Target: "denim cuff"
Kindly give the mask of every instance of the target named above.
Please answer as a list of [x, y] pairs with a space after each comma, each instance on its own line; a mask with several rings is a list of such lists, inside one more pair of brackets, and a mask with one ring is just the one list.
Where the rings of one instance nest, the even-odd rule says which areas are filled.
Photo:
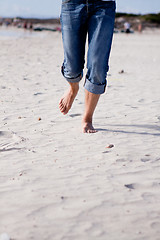
[[83, 76], [81, 72], [77, 77], [73, 78], [66, 77], [64, 74], [64, 68], [62, 65], [61, 70], [61, 72], [64, 77], [65, 77], [68, 82], [73, 83], [80, 82], [80, 80], [81, 80]]
[[81, 73], [78, 77], [74, 78], [68, 78], [64, 76], [68, 82], [73, 83], [80, 82], [81, 78], [82, 80], [82, 75]]
[[106, 84], [98, 85], [92, 83], [86, 78], [84, 85], [84, 88], [90, 92], [96, 94], [103, 94], [105, 92]]

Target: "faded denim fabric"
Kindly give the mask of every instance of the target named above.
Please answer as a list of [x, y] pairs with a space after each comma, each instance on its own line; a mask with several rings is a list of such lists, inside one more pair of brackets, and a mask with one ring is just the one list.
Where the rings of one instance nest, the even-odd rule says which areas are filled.
[[101, 94], [105, 92], [105, 88], [107, 83], [106, 79], [109, 68], [108, 64], [112, 41], [114, 26], [116, 4], [115, 1], [91, 0], [62, 0], [61, 15], [62, 37], [63, 41], [64, 53], [64, 61], [62, 67], [62, 73], [66, 79], [70, 82], [78, 82], [82, 79], [85, 60], [85, 48], [87, 36], [88, 33], [88, 45], [87, 68], [88, 70], [86, 76], [84, 86], [88, 91], [97, 94]]

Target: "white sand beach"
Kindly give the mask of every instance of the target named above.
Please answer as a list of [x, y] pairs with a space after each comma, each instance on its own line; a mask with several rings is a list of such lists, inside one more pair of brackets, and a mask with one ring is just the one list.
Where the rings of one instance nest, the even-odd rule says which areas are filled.
[[[60, 71], [61, 64], [63, 60], [63, 51], [60, 32], [25, 33], [21, 30], [15, 30], [16, 34], [0, 34], [0, 183], [0, 239], [4, 238], [2, 234], [6, 233], [10, 240], [160, 240], [160, 66], [160, 30], [149, 30], [142, 33], [126, 34], [115, 34], [113, 44], [110, 61], [110, 70], [108, 76], [108, 87], [106, 93], [102, 95], [94, 115], [94, 127], [99, 131], [94, 134], [87, 134], [81, 133], [81, 121], [84, 105], [84, 97], [83, 78], [81, 83], [80, 90], [68, 115], [63, 116], [58, 109], [58, 101], [68, 86]], [[107, 147], [112, 144], [112, 148]]]

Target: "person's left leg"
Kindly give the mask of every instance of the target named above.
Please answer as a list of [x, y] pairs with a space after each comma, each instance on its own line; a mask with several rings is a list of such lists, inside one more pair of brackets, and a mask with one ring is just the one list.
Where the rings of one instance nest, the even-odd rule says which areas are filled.
[[100, 95], [101, 94], [95, 94], [90, 92], [86, 90], [85, 91], [85, 109], [82, 121], [82, 132], [85, 133], [93, 133], [97, 132], [94, 128], [92, 122], [93, 114], [98, 102]]
[[108, 68], [109, 70], [108, 64], [111, 47], [114, 26], [115, 12], [115, 2], [108, 2], [98, 1], [97, 3], [95, 2], [92, 9], [94, 14], [90, 18], [88, 24], [88, 40], [89, 44], [88, 53], [88, 61], [87, 65], [88, 71], [86, 76], [86, 80], [84, 85], [85, 89], [85, 109], [83, 118], [82, 123], [82, 132], [92, 133], [96, 132], [92, 124], [92, 120], [95, 108], [96, 108], [100, 95], [105, 92], [106, 84], [106, 79]]

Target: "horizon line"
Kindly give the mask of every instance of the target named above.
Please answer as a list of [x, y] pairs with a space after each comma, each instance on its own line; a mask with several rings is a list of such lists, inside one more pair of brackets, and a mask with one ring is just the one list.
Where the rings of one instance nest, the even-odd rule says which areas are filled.
[[[11, 16], [4, 15], [0, 15], [0, 18], [24, 18], [33, 19], [31, 18], [40, 19], [58, 19], [61, 17], [59, 16], [47, 16], [37, 15], [27, 16], [23, 15], [25, 16], [17, 15], [9, 15]], [[140, 13], [127, 12], [123, 11], [118, 11], [115, 13], [128, 14], [138, 15], [136, 16], [141, 15], [156, 14], [160, 14], [160, 12], [156, 12]]]

